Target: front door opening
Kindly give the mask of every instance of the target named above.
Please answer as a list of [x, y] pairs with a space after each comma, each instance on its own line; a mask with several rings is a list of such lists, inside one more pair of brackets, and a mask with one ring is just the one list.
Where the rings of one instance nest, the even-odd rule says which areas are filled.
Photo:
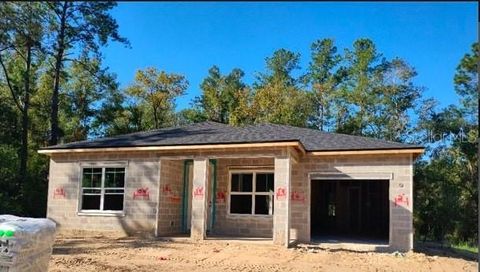
[[347, 240], [376, 240], [388, 241], [389, 235], [389, 201], [388, 192], [389, 184], [388, 180], [313, 180], [311, 184], [311, 230], [312, 240], [324, 239]]

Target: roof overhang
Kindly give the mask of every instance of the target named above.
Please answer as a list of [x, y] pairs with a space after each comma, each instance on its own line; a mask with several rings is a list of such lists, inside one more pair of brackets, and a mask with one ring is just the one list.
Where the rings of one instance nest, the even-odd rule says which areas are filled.
[[174, 151], [197, 150], [205, 150], [228, 149], [255, 148], [290, 147], [297, 148], [300, 152], [304, 154], [305, 150], [302, 144], [298, 141], [285, 141], [281, 142], [273, 142], [251, 143], [239, 143], [217, 144], [189, 145], [152, 146], [123, 147], [97, 147], [93, 148], [49, 149], [44, 149], [38, 150], [38, 153], [48, 155], [66, 153], [80, 153], [103, 152], [121, 152], [144, 151]]
[[408, 154], [413, 154], [414, 158], [420, 155], [424, 152], [424, 148], [420, 148], [415, 148], [390, 149], [355, 150], [343, 150], [321, 151], [316, 151], [308, 152], [308, 154], [316, 156], [330, 156], [351, 155], [385, 155]]
[[284, 141], [280, 142], [245, 143], [204, 144], [202, 145], [181, 145], [159, 146], [147, 146], [125, 147], [107, 147], [58, 149], [42, 149], [37, 152], [41, 154], [50, 155], [66, 153], [121, 152], [155, 151], [186, 151], [229, 149], [254, 148], [275, 148], [280, 147], [295, 148], [302, 154], [306, 154], [316, 156], [330, 156], [353, 155], [381, 155], [412, 154], [415, 158], [424, 152], [424, 149], [417, 147], [413, 148], [391, 149], [352, 150], [339, 150], [317, 151], [306, 151], [303, 145], [300, 141]]

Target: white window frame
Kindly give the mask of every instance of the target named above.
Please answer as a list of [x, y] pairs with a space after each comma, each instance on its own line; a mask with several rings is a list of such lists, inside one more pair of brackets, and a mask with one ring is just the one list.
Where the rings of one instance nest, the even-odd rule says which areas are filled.
[[[80, 215], [125, 215], [126, 188], [127, 170], [127, 165], [122, 163], [120, 164], [111, 164], [107, 163], [103, 164], [92, 163], [80, 164], [79, 183], [79, 190], [78, 213]], [[122, 210], [104, 210], [105, 184], [106, 168], [124, 168], [124, 187], [110, 187], [106, 189], [113, 190], [123, 190], [123, 193], [107, 193], [107, 195], [123, 195], [124, 197], [122, 205]], [[87, 210], [82, 209], [84, 189], [98, 189], [98, 187], [83, 187], [83, 177], [84, 169], [90, 169], [93, 168], [101, 168], [102, 170], [101, 182], [100, 193], [100, 209], [96, 210], [91, 209]], [[86, 194], [89, 195], [99, 195], [97, 194]]]
[[[256, 192], [256, 180], [257, 174], [274, 174], [274, 170], [256, 169], [245, 169], [241, 170], [229, 170], [229, 177], [228, 190], [229, 194], [228, 198], [227, 213], [229, 216], [252, 217], [269, 217], [267, 218], [273, 217], [273, 212], [274, 192]], [[231, 213], [230, 207], [231, 205], [231, 195], [248, 195], [252, 197], [252, 204], [251, 213], [249, 214]], [[252, 192], [232, 192], [232, 174], [252, 174]], [[271, 204], [269, 208], [269, 214], [255, 214], [255, 195], [265, 195], [270, 196], [272, 200]], [[275, 179], [273, 182], [275, 183]]]

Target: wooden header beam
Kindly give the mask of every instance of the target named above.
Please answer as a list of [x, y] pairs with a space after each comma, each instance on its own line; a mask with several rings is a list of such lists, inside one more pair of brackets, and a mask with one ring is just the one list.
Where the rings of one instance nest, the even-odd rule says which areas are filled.
[[289, 141], [285, 142], [256, 143], [220, 144], [198, 145], [159, 146], [131, 147], [82, 148], [70, 149], [47, 149], [39, 150], [38, 153], [47, 155], [67, 153], [107, 152], [121, 152], [144, 151], [169, 151], [208, 150], [223, 149], [260, 148], [283, 147], [287, 147], [290, 151], [293, 148], [297, 149], [302, 155], [323, 156], [354, 155], [366, 155], [397, 154], [412, 154], [416, 157], [424, 152], [424, 148], [396, 149], [359, 150], [317, 151], [306, 152], [302, 144], [298, 141]]
[[125, 147], [87, 148], [65, 149], [47, 149], [39, 150], [37, 153], [51, 155], [49, 154], [72, 153], [100, 152], [119, 152], [142, 151], [158, 151], [197, 150], [220, 149], [250, 148], [282, 147], [293, 147], [298, 148], [300, 152], [305, 153], [303, 146], [300, 142], [296, 141], [291, 141], [289, 142], [281, 142], [259, 143], [220, 144], [198, 145], [189, 145], [167, 146], [156, 146], [134, 147]]
[[324, 156], [347, 155], [373, 155], [390, 154], [388, 155], [395, 154], [421, 154], [425, 151], [424, 150], [423, 148], [415, 148], [411, 149], [390, 149], [368, 150], [349, 150], [327, 151], [318, 151], [308, 152], [309, 155], [320, 156]]

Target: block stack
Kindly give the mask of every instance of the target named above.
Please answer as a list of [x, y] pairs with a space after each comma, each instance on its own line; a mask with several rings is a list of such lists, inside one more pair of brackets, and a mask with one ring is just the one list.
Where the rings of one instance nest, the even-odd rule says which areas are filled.
[[10, 272], [23, 271], [47, 271], [50, 258], [55, 238], [56, 225], [52, 220], [41, 218], [31, 218], [19, 217], [11, 215], [0, 215], [0, 271]]

